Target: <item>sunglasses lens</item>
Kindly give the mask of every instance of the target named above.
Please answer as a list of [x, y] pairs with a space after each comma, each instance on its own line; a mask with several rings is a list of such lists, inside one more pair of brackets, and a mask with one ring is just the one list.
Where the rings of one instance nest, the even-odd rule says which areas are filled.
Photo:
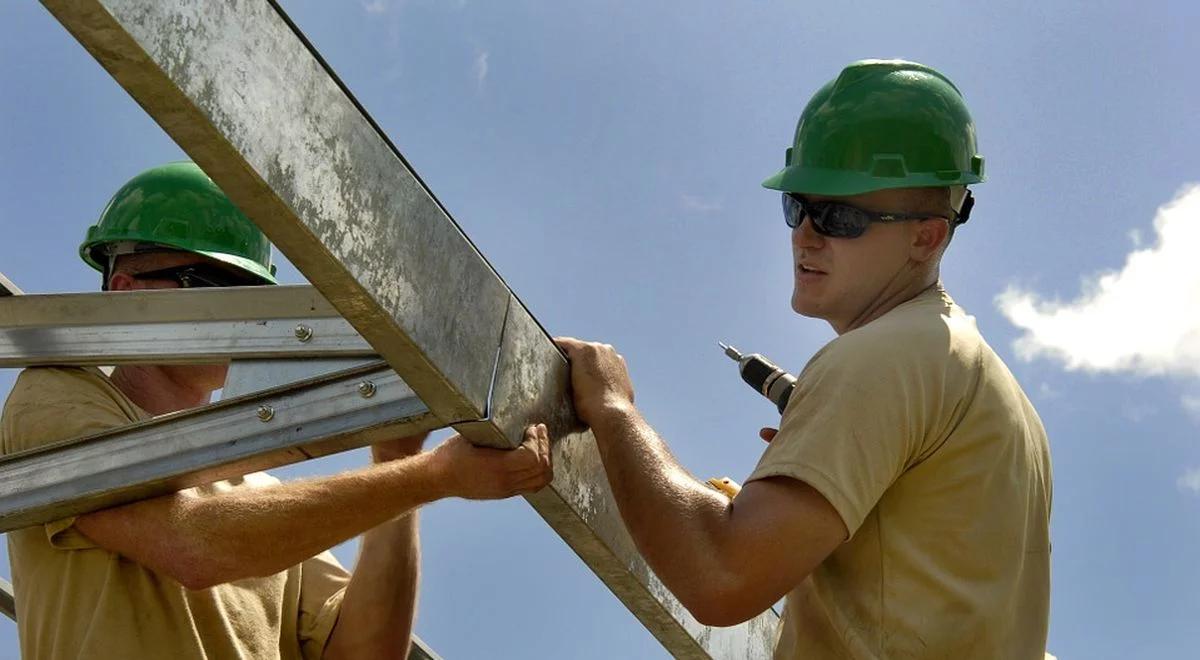
[[824, 236], [836, 238], [856, 238], [862, 235], [871, 221], [868, 215], [855, 207], [831, 202], [817, 202], [805, 201], [785, 192], [783, 196], [783, 208], [786, 224], [793, 229], [799, 227], [805, 217], [809, 218], [815, 231]]
[[789, 193], [783, 193], [782, 198], [782, 202], [785, 222], [789, 228], [795, 228], [799, 226], [803, 218], [804, 213], [801, 203]]
[[827, 236], [842, 238], [847, 237], [849, 233], [853, 233], [851, 216], [847, 211], [847, 207], [839, 205], [832, 205], [832, 207], [826, 212], [822, 229]]
[[856, 238], [862, 235], [870, 222], [869, 216], [857, 208], [843, 204], [829, 203], [824, 210], [817, 229], [826, 236], [837, 238]]

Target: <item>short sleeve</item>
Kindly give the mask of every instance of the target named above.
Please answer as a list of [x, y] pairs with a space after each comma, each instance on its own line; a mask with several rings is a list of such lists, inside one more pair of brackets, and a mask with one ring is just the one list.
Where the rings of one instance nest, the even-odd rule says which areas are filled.
[[320, 660], [337, 620], [345, 590], [350, 580], [350, 575], [330, 552], [326, 551], [302, 563], [300, 567], [301, 575], [300, 605], [298, 629], [303, 657], [309, 660]]
[[[118, 400], [105, 384], [100, 374], [77, 368], [37, 368], [25, 370], [18, 379], [5, 406], [0, 426], [3, 453], [7, 455], [117, 428], [137, 420], [137, 414], [131, 404]], [[80, 549], [96, 547], [89, 539], [74, 528], [75, 516], [44, 524], [50, 546], [60, 549]]]
[[839, 514], [852, 537], [885, 492], [920, 451], [921, 374], [913, 372], [906, 360], [898, 359], [896, 350], [880, 349], [877, 342], [847, 340], [847, 335], [830, 343], [812, 359], [801, 374], [775, 436], [747, 481], [779, 476], [801, 480], [822, 494]]

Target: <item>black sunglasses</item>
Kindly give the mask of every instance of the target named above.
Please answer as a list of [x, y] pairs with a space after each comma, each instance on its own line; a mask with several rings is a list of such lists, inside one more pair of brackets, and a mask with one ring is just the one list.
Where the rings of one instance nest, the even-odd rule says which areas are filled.
[[181, 288], [196, 288], [242, 286], [252, 286], [264, 284], [263, 282], [235, 274], [227, 270], [208, 264], [201, 263], [167, 268], [134, 274], [130, 276], [138, 280], [172, 280], [178, 283]]
[[799, 227], [805, 217], [809, 218], [815, 231], [824, 236], [835, 238], [856, 238], [861, 236], [872, 222], [895, 222], [940, 217], [955, 223], [952, 219], [927, 213], [913, 213], [875, 212], [864, 210], [854, 206], [838, 202], [829, 201], [813, 202], [793, 193], [784, 193], [782, 197], [785, 220], [786, 224], [793, 229]]

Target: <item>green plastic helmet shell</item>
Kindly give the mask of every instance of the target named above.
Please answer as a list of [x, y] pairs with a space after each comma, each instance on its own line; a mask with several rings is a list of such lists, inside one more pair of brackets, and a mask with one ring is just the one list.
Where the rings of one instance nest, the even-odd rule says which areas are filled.
[[146, 170], [125, 184], [108, 203], [96, 224], [90, 227], [79, 251], [84, 262], [104, 273], [108, 263], [107, 245], [122, 242], [156, 245], [202, 255], [227, 265], [264, 283], [275, 284], [275, 267], [271, 262], [271, 244], [261, 230], [239, 210], [210, 178], [191, 161], [179, 161]]
[[762, 183], [766, 188], [787, 192], [838, 196], [853, 195], [890, 188], [963, 186], [984, 182], [984, 159], [976, 150], [975, 126], [959, 90], [942, 73], [922, 64], [900, 60], [863, 60], [850, 65], [812, 97], [799, 118], [792, 147], [787, 150], [785, 167]]

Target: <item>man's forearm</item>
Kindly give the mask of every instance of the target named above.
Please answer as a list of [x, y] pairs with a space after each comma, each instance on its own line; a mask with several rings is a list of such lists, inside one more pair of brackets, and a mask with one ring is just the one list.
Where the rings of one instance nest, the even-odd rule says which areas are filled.
[[407, 658], [414, 622], [419, 581], [420, 556], [418, 526], [418, 513], [414, 511], [370, 530], [364, 536], [351, 581], [341, 604], [338, 621], [327, 644], [324, 656], [327, 660], [345, 658]]
[[729, 500], [698, 482], [678, 463], [665, 444], [633, 407], [608, 413], [592, 427], [611, 487], [623, 519], [640, 552], [666, 586], [686, 605], [720, 592], [727, 577], [722, 560], [724, 539], [729, 515]]
[[232, 580], [272, 574], [299, 563], [343, 541], [442, 496], [439, 484], [429, 468], [430, 453], [329, 477], [291, 482], [255, 489], [241, 489], [210, 496], [190, 496], [180, 493], [81, 516], [77, 524], [82, 532], [102, 546], [173, 577], [190, 588], [203, 588]]

